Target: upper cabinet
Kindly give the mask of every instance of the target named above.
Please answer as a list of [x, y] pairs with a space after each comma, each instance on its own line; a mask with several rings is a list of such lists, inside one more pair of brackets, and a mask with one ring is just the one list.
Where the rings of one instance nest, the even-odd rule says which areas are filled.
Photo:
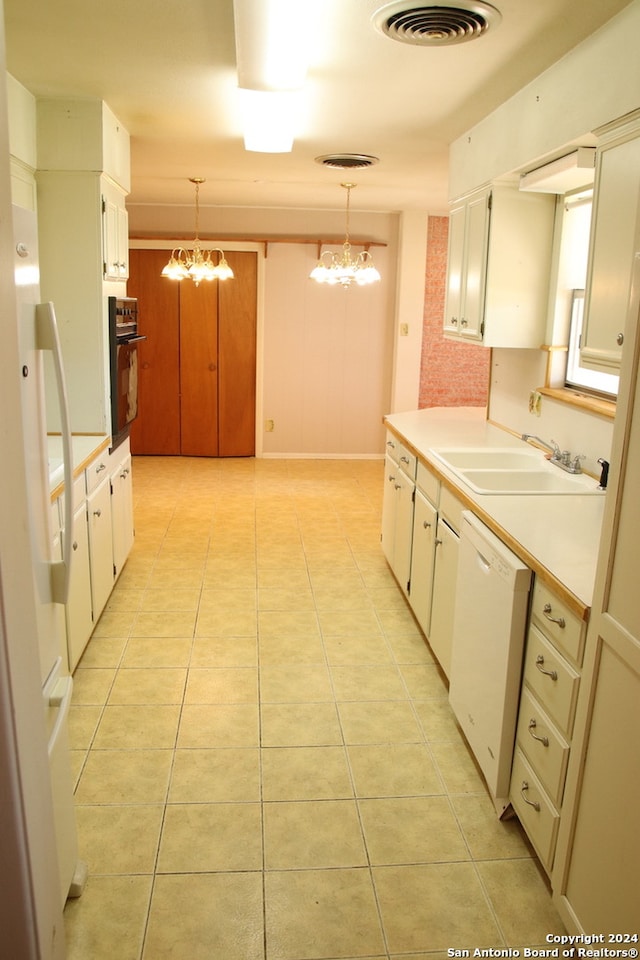
[[37, 195], [41, 291], [43, 299], [53, 301], [57, 315], [66, 373], [71, 424], [73, 432], [107, 434], [111, 432], [108, 332], [108, 295], [123, 296], [128, 272], [128, 243], [125, 199], [129, 186], [129, 135], [102, 101], [71, 101], [42, 99], [37, 101]]
[[538, 347], [544, 341], [551, 260], [555, 204], [553, 196], [522, 193], [512, 184], [495, 184], [476, 191], [451, 205], [450, 212], [448, 270], [444, 330], [445, 337], [499, 347]]
[[597, 153], [592, 225], [589, 255], [581, 352], [582, 366], [614, 374], [620, 366], [634, 255], [634, 239], [640, 189], [640, 114], [630, 124], [616, 125], [601, 133], [602, 139]]

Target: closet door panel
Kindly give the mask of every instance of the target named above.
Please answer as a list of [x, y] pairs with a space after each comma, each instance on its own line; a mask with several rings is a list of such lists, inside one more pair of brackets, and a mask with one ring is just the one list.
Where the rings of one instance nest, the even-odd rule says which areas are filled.
[[219, 412], [219, 457], [253, 456], [255, 452], [256, 364], [257, 254], [250, 252], [230, 252], [226, 255], [235, 275], [235, 279], [218, 283], [219, 313], [219, 388], [218, 392]]
[[180, 398], [181, 420], [181, 453], [185, 456], [218, 456], [218, 312], [217, 281], [204, 282], [197, 286], [190, 281], [183, 281], [180, 285]]
[[179, 350], [179, 285], [159, 275], [167, 260], [167, 250], [131, 249], [130, 254], [130, 273], [127, 287], [128, 295], [139, 299], [139, 332], [147, 338], [139, 344], [138, 416], [131, 426], [130, 439], [132, 454], [180, 455]]

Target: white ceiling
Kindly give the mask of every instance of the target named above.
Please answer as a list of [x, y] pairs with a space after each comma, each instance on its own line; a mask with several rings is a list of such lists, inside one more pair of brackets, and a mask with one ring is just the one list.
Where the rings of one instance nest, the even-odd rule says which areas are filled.
[[[4, 0], [8, 70], [36, 96], [93, 97], [104, 99], [132, 135], [132, 203], [190, 203], [194, 193], [188, 177], [206, 177], [200, 196], [203, 204], [339, 209], [345, 198], [336, 185], [347, 178], [359, 184], [352, 198], [353, 208], [377, 211], [423, 209], [436, 214], [446, 210], [448, 144], [627, 5], [630, 0], [492, 0], [502, 15], [501, 22], [480, 38], [456, 46], [420, 47], [394, 41], [374, 30], [370, 18], [387, 0], [299, 0], [301, 13], [314, 14], [312, 57], [305, 88], [302, 126], [290, 154], [246, 153], [237, 116], [233, 0]], [[315, 156], [340, 152], [370, 154], [381, 158], [377, 166], [347, 174], [314, 163]]]

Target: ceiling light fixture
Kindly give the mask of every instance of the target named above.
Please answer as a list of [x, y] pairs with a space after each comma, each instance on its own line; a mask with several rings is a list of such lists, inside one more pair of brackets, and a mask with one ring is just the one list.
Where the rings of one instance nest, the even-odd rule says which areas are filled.
[[246, 150], [269, 153], [291, 152], [295, 134], [302, 117], [301, 93], [305, 82], [310, 47], [314, 33], [313, 20], [316, 15], [314, 5], [296, 0], [233, 0], [237, 77], [239, 92], [239, 107]]
[[[215, 279], [224, 280], [234, 277], [233, 271], [226, 260], [223, 251], [219, 248], [203, 251], [200, 246], [199, 233], [199, 186], [206, 181], [202, 178], [189, 178], [191, 183], [195, 184], [195, 237], [192, 250], [181, 248], [173, 248], [169, 260], [161, 272], [162, 276], [178, 281], [191, 278], [197, 287], [202, 280], [210, 281]], [[220, 255], [217, 264], [213, 263], [210, 255], [215, 252]]]
[[315, 268], [311, 271], [310, 278], [318, 282], [347, 287], [354, 283], [363, 286], [379, 281], [381, 277], [373, 262], [371, 255], [365, 250], [353, 258], [351, 254], [351, 246], [349, 236], [350, 204], [350, 192], [357, 184], [346, 182], [341, 184], [347, 191], [346, 214], [346, 234], [341, 254], [327, 250], [322, 253]]

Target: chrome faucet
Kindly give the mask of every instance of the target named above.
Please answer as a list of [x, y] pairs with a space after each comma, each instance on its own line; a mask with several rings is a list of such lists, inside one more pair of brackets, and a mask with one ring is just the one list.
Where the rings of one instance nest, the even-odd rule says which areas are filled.
[[524, 433], [521, 435], [521, 439], [526, 442], [530, 440], [535, 440], [542, 446], [548, 449], [552, 454], [552, 460], [561, 460], [562, 453], [557, 443], [553, 439], [549, 444], [541, 438], [537, 436]]
[[578, 474], [582, 473], [580, 460], [586, 459], [584, 455], [573, 455], [567, 450], [562, 450], [553, 438], [549, 444], [536, 435], [522, 434], [521, 439], [526, 442], [532, 439], [551, 452], [550, 461], [561, 469], [571, 474]]

